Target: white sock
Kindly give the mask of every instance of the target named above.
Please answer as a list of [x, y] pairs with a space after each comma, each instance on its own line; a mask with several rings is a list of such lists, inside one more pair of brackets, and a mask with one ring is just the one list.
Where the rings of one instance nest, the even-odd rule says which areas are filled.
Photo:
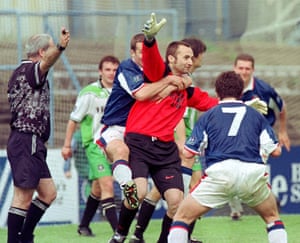
[[[179, 225], [174, 225], [179, 222], [174, 222], [171, 227], [170, 230], [168, 237], [168, 243], [184, 243], [188, 242], [188, 225], [187, 225], [183, 223], [185, 226], [181, 227], [183, 226]], [[180, 224], [180, 222], [178, 223]]]
[[278, 230], [273, 230], [268, 233], [268, 237], [269, 243], [285, 243], [289, 242], [287, 240], [287, 233], [285, 229], [276, 229]]
[[122, 164], [118, 164], [114, 167], [113, 171], [113, 175], [114, 179], [118, 182], [121, 187], [129, 181], [133, 180], [132, 179], [132, 172], [128, 165]]
[[181, 168], [182, 172], [184, 187], [184, 195], [186, 196], [189, 192], [190, 180], [191, 182], [192, 169], [182, 166]]
[[229, 205], [231, 210], [231, 214], [236, 213], [242, 213], [243, 211], [243, 210], [240, 199], [239, 198], [235, 196], [236, 197], [234, 197], [229, 201]]
[[277, 221], [271, 223], [267, 225], [268, 237], [269, 243], [287, 243], [287, 233], [281, 220], [277, 220]]

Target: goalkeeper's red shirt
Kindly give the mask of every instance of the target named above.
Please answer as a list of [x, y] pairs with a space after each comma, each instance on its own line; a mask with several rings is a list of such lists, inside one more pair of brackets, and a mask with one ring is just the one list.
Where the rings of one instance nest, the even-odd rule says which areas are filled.
[[[126, 129], [126, 133], [136, 133], [154, 137], [162, 141], [174, 141], [174, 129], [183, 116], [187, 106], [195, 108], [201, 111], [206, 111], [217, 104], [218, 104], [218, 99], [209, 96], [208, 93], [203, 91], [197, 87], [190, 87], [184, 90], [171, 92], [171, 94], [160, 102], [150, 100], [144, 101], [136, 101], [131, 109], [127, 120]], [[145, 42], [143, 46], [143, 70], [145, 75], [151, 82], [155, 82], [172, 73], [171, 72], [168, 66], [164, 62], [157, 47], [156, 40], [153, 43], [149, 44]]]

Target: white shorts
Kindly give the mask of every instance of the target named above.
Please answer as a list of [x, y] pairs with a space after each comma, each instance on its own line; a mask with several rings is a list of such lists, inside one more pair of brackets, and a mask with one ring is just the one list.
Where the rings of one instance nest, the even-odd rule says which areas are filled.
[[244, 162], [237, 160], [226, 160], [214, 164], [205, 170], [205, 174], [198, 186], [194, 188], [190, 195], [202, 205], [212, 208], [221, 207], [228, 203], [232, 197], [237, 196], [246, 204], [253, 207], [263, 202], [269, 195], [271, 191], [270, 187], [267, 182], [268, 180], [268, 175], [266, 172], [266, 166], [262, 164]]
[[103, 130], [100, 135], [100, 139], [97, 142], [97, 144], [101, 147], [105, 148], [107, 144], [114, 140], [120, 140], [124, 141], [124, 139], [125, 127], [123, 126], [113, 125], [115, 126], [110, 126], [104, 129]]

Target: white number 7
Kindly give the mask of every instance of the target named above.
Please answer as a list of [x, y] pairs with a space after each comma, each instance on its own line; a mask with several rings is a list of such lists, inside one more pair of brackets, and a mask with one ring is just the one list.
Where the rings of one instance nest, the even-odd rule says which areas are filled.
[[228, 132], [228, 136], [236, 136], [240, 127], [241, 123], [246, 112], [246, 107], [240, 106], [242, 107], [222, 107], [222, 112], [225, 113], [233, 113], [235, 114], [233, 118], [232, 123]]

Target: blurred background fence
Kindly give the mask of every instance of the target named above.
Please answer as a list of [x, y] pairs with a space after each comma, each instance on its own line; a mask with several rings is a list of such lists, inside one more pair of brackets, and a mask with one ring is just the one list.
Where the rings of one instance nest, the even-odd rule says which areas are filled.
[[190, 36], [194, 36], [203, 39], [208, 46], [208, 50], [205, 56], [203, 66], [195, 75], [195, 82], [213, 95], [213, 81], [221, 71], [232, 69], [233, 61], [236, 55], [241, 52], [248, 52], [256, 58], [256, 75], [275, 86], [278, 91], [286, 101], [289, 115], [288, 126], [293, 145], [300, 144], [300, 126], [298, 106], [300, 99], [300, 4], [300, 0], [150, 0], [91, 0], [87, 1], [75, 0], [55, 0], [51, 1], [33, 0], [2, 0], [0, 4], [0, 46], [1, 50], [0, 67], [0, 148], [5, 149], [9, 130], [9, 121], [10, 117], [6, 93], [8, 80], [12, 71], [24, 57], [23, 46], [28, 37], [36, 33], [46, 32], [51, 34], [56, 41], [61, 25], [70, 29], [72, 37], [71, 43], [51, 72], [50, 76], [52, 92], [52, 100], [51, 109], [53, 116], [51, 137], [49, 141], [49, 146], [55, 148], [61, 147], [64, 137], [66, 124], [77, 94], [81, 87], [97, 78], [97, 65], [101, 57], [108, 54], [114, 54], [122, 60], [129, 56], [129, 41], [132, 35], [141, 31], [144, 22], [148, 19], [151, 12], [155, 12], [158, 19], [165, 17], [168, 21], [166, 25], [158, 35], [159, 45], [163, 54], [166, 46], [172, 40]]

